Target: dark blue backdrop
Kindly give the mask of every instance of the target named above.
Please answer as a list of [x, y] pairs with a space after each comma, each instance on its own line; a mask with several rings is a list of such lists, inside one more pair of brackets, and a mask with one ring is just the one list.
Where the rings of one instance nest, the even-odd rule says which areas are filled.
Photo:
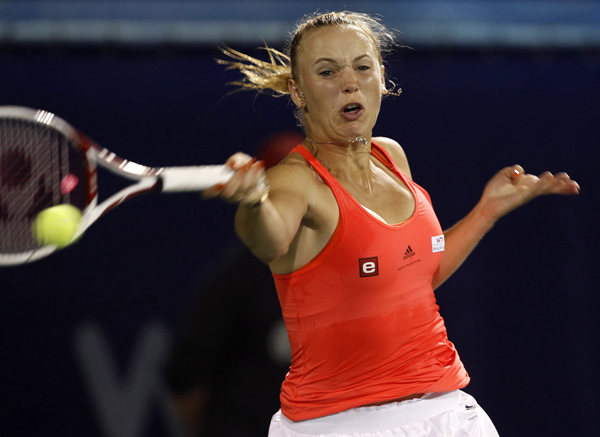
[[[388, 67], [404, 91], [400, 98], [385, 98], [375, 134], [393, 137], [405, 147], [415, 180], [429, 190], [443, 227], [450, 227], [473, 207], [487, 179], [500, 168], [517, 162], [531, 173], [566, 171], [583, 186], [579, 197], [539, 199], [498, 223], [465, 264], [437, 293], [450, 334], [473, 380], [467, 390], [478, 398], [504, 436], [597, 435], [599, 339], [596, 229], [599, 185], [596, 175], [600, 137], [600, 56], [592, 54], [564, 53], [416, 53], [396, 54]], [[0, 270], [0, 323], [1, 427], [3, 435], [148, 436], [177, 434], [157, 378], [157, 369], [168, 346], [170, 334], [195, 288], [221, 247], [232, 235], [233, 207], [187, 194], [138, 198], [124, 205], [97, 223], [78, 244], [36, 264]], [[0, 52], [0, 104], [24, 105], [53, 111], [117, 154], [151, 166], [220, 163], [238, 149], [251, 154], [271, 133], [297, 129], [287, 100], [241, 93], [226, 97], [226, 82], [236, 77], [213, 62], [217, 51], [132, 53], [109, 51], [58, 51]], [[113, 192], [112, 179], [100, 187]]]

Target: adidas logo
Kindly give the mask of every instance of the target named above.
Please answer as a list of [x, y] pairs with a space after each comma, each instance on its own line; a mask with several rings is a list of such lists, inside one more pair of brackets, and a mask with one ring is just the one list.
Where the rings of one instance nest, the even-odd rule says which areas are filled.
[[409, 245], [404, 255], [403, 260], [405, 260], [409, 258], [410, 257], [414, 256], [416, 254]]

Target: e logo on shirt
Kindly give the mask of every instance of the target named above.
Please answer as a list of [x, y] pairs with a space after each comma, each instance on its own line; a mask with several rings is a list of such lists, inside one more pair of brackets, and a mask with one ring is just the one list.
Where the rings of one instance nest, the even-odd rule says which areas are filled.
[[378, 257], [367, 258], [359, 259], [360, 277], [367, 277], [376, 276], [379, 274], [378, 263]]

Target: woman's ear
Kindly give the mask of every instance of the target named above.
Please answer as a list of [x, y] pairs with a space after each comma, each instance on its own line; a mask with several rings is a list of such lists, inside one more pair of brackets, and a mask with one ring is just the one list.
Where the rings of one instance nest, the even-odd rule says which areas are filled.
[[302, 94], [297, 85], [295, 80], [293, 79], [288, 79], [288, 88], [290, 96], [292, 99], [295, 105], [299, 108], [303, 108], [305, 104], [304, 101]]
[[385, 81], [385, 68], [382, 64], [381, 66], [381, 94], [383, 95], [387, 94], [387, 91]]

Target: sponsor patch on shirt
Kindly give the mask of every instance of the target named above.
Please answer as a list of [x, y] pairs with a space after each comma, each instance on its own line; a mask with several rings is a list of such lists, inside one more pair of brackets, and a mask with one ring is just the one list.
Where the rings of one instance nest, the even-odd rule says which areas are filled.
[[431, 238], [432, 240], [432, 252], [434, 253], [441, 252], [445, 250], [445, 240], [444, 235], [439, 235], [441, 236], [435, 236]]
[[359, 259], [360, 277], [367, 277], [376, 276], [379, 274], [378, 265], [378, 257], [372, 257], [370, 258], [365, 258]]

